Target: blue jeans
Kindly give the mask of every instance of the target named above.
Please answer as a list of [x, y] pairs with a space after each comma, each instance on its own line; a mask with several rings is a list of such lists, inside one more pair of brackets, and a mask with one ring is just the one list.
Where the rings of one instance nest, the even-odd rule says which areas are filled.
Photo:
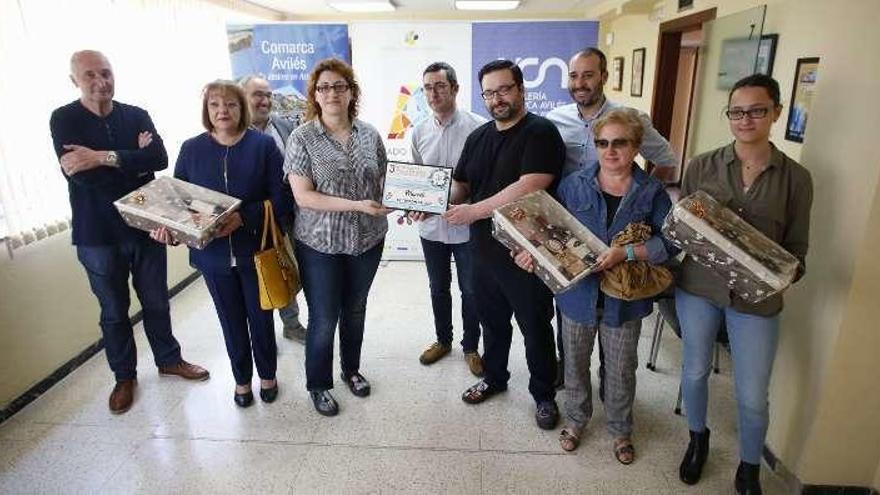
[[100, 323], [108, 362], [117, 380], [136, 379], [137, 352], [129, 313], [130, 299], [128, 280], [131, 274], [132, 283], [142, 307], [144, 330], [153, 353], [155, 363], [158, 367], [173, 366], [181, 360], [180, 346], [172, 333], [167, 284], [167, 260], [166, 247], [149, 239], [139, 239], [132, 242], [114, 245], [98, 246], [76, 246], [77, 256], [87, 274], [91, 288], [100, 303]]
[[451, 281], [451, 256], [455, 257], [458, 283], [461, 293], [463, 336], [461, 343], [464, 352], [477, 352], [479, 343], [480, 333], [479, 320], [475, 305], [472, 280], [473, 256], [469, 243], [450, 244], [422, 239], [421, 240], [428, 275], [437, 342], [450, 347], [453, 339], [452, 302], [450, 289]]
[[260, 305], [257, 274], [254, 265], [250, 263], [235, 267], [225, 272], [203, 272], [203, 278], [212, 297], [223, 332], [225, 344], [236, 384], [241, 385], [250, 385], [255, 363], [260, 379], [269, 380], [276, 378], [277, 362], [277, 346], [275, 338], [273, 315], [272, 311], [262, 309]]
[[341, 368], [343, 376], [348, 377], [359, 371], [368, 293], [376, 273], [383, 249], [383, 242], [360, 255], [328, 254], [317, 251], [298, 241], [296, 246], [304, 292], [309, 309], [306, 342], [306, 386], [309, 391], [321, 391], [333, 388], [333, 351], [335, 331], [338, 322], [339, 330]]
[[683, 352], [682, 388], [689, 430], [697, 432], [705, 431], [706, 423], [708, 392], [708, 380], [713, 357], [713, 348], [722, 317], [726, 323], [733, 365], [735, 389], [738, 412], [738, 430], [741, 460], [759, 465], [769, 422], [768, 389], [779, 335], [779, 316], [765, 317], [743, 313], [728, 307], [718, 307], [708, 300], [677, 288], [675, 295], [676, 307], [682, 331]]

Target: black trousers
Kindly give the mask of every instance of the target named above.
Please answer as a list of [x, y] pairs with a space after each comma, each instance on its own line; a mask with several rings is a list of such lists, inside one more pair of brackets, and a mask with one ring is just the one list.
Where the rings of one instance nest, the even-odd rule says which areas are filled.
[[512, 337], [511, 316], [515, 317], [525, 342], [526, 359], [530, 375], [529, 390], [536, 402], [551, 400], [555, 397], [554, 381], [556, 372], [556, 361], [554, 335], [551, 323], [553, 316], [553, 296], [549, 289], [534, 275], [524, 271], [514, 264], [508, 253], [499, 253], [494, 256], [488, 256], [483, 253], [475, 253], [474, 276], [475, 297], [484, 333], [484, 356], [485, 380], [493, 387], [506, 388], [510, 375], [507, 368]]

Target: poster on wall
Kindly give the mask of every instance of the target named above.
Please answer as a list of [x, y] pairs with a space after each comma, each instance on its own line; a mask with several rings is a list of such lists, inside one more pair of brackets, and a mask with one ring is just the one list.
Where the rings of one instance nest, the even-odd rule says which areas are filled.
[[347, 24], [303, 24], [277, 23], [273, 24], [227, 25], [228, 45], [232, 67], [233, 78], [237, 80], [248, 75], [258, 75], [267, 79], [273, 90], [273, 110], [298, 122], [305, 108], [305, 94], [309, 75], [316, 62], [329, 57], [335, 57], [350, 62]]
[[797, 62], [790, 107], [787, 121], [785, 139], [797, 142], [803, 142], [815, 92], [817, 81], [819, 62], [819, 58], [800, 58]]
[[[353, 48], [352, 58], [353, 66], [361, 87], [360, 118], [376, 127], [383, 138], [389, 160], [406, 162], [411, 161], [410, 141], [413, 127], [432, 116], [422, 87], [422, 75], [425, 68], [433, 62], [443, 61], [455, 68], [460, 88], [457, 103], [459, 108], [470, 109], [469, 99], [472, 77], [471, 54], [471, 24], [454, 22], [433, 23], [381, 22], [351, 23], [349, 31]], [[389, 215], [389, 228], [385, 244], [383, 259], [423, 259], [417, 226], [407, 218], [404, 211], [395, 211]]]
[[[548, 21], [544, 22], [486, 22], [473, 24], [472, 66], [475, 73], [486, 63], [496, 59], [509, 59], [518, 64], [523, 72], [527, 110], [543, 116], [557, 106], [568, 104], [572, 101], [567, 89], [568, 60], [576, 52], [584, 48], [597, 46], [599, 23], [595, 21]], [[489, 118], [480, 93], [479, 81], [474, 81], [474, 88], [471, 94], [471, 104], [473, 111]]]

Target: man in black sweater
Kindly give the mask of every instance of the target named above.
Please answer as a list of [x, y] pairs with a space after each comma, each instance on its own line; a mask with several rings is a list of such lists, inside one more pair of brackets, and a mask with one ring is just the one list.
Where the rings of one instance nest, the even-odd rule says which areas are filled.
[[114, 201], [152, 180], [155, 172], [167, 167], [168, 159], [164, 146], [147, 112], [139, 108], [114, 101], [114, 77], [109, 61], [102, 53], [94, 51], [81, 51], [73, 54], [71, 61], [71, 80], [82, 93], [79, 99], [55, 110], [50, 119], [51, 133], [62, 171], [67, 179], [72, 215], [72, 239], [93, 291], [100, 304], [100, 322], [108, 361], [117, 381], [109, 400], [109, 409], [115, 414], [126, 412], [133, 402], [136, 379], [136, 348], [129, 314], [130, 298], [128, 280], [130, 275], [142, 307], [144, 328], [160, 374], [178, 376], [191, 380], [206, 380], [209, 376], [208, 371], [181, 359], [180, 346], [172, 333], [167, 285], [167, 262], [165, 246], [151, 240], [147, 233], [128, 227], [114, 207]]
[[553, 294], [536, 276], [517, 267], [509, 255], [510, 251], [492, 237], [490, 220], [494, 209], [540, 189], [554, 189], [560, 176], [565, 157], [565, 147], [557, 128], [548, 120], [525, 110], [523, 75], [520, 68], [509, 60], [495, 60], [485, 65], [478, 73], [483, 99], [494, 120], [479, 127], [468, 136], [455, 170], [450, 203], [456, 204], [443, 215], [451, 224], [470, 225], [474, 262], [475, 297], [484, 334], [484, 356], [485, 378], [465, 391], [461, 398], [467, 403], [476, 404], [506, 389], [510, 374], [507, 367], [512, 335], [511, 317], [515, 315], [525, 342], [526, 358], [530, 374], [529, 390], [536, 403], [535, 420], [540, 429], [554, 429], [559, 416], [553, 383], [557, 372], [551, 319], [553, 312]]

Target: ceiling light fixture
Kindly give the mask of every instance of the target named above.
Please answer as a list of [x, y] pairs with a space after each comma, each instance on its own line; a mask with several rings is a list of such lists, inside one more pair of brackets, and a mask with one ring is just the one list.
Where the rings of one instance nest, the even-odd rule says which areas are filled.
[[396, 6], [389, 0], [333, 0], [326, 2], [328, 6], [338, 11], [350, 13], [395, 12]]
[[513, 10], [519, 7], [520, 3], [520, 0], [455, 0], [455, 9], [460, 10]]

